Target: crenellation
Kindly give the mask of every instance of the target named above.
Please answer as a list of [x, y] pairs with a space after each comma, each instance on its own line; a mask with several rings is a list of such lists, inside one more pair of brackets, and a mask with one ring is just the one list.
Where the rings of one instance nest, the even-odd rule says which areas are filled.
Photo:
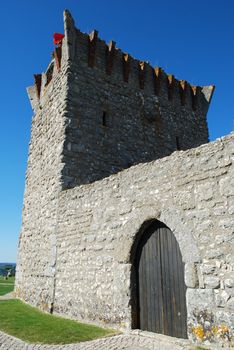
[[65, 38], [64, 38], [62, 47], [64, 60], [66, 61], [70, 61], [74, 60], [76, 51], [76, 41], [77, 35], [79, 31], [76, 29], [74, 21], [69, 11], [65, 9], [64, 14], [64, 30]]
[[123, 70], [123, 78], [124, 82], [128, 83], [129, 81], [129, 76], [131, 68], [131, 56], [128, 54], [124, 53], [122, 54]]
[[116, 45], [117, 44], [113, 41], [110, 41], [109, 45], [107, 46], [106, 47], [106, 74], [111, 76], [113, 67], [115, 57]]
[[56, 67], [58, 72], [60, 72], [61, 68], [62, 52], [62, 47], [60, 46], [58, 47], [57, 47], [54, 49], [53, 56], [55, 59]]
[[89, 47], [89, 35], [81, 32], [80, 30], [76, 29], [76, 30], [72, 38], [74, 40], [73, 51], [74, 51], [73, 55], [73, 59], [70, 59], [69, 64], [72, 65], [77, 65], [81, 66], [88, 67]]
[[94, 67], [95, 63], [95, 57], [97, 48], [98, 38], [98, 31], [94, 30], [89, 34], [88, 39], [89, 39], [88, 46], [88, 66], [92, 68]]
[[[126, 112], [131, 114], [130, 110], [134, 104], [139, 109], [135, 113], [136, 122], [138, 124], [134, 131], [134, 136], [148, 142], [153, 151], [154, 143], [160, 148], [152, 152], [142, 151], [142, 160], [152, 159], [153, 155], [158, 157], [160, 153], [160, 149], [164, 148], [164, 154], [168, 154], [176, 148], [176, 136], [181, 133], [175, 130], [184, 124], [181, 119], [175, 129], [173, 136], [165, 135], [169, 122], [177, 123], [173, 113], [167, 115], [166, 109], [180, 108], [180, 104], [179, 83], [173, 84], [173, 90], [174, 100], [168, 102], [168, 81], [167, 74], [157, 68], [154, 72], [154, 76], [152, 77], [152, 67], [146, 63], [139, 65], [139, 61], [134, 59], [128, 54], [124, 54], [112, 44], [108, 47], [105, 42], [99, 39], [97, 40], [95, 52], [95, 65], [91, 70], [87, 70], [88, 63], [86, 58], [86, 54], [89, 50], [87, 43], [89, 40], [87, 35], [76, 30], [76, 52], [72, 67], [71, 67], [77, 80], [69, 79], [71, 85], [73, 83], [73, 91], [69, 91], [75, 99], [75, 91], [87, 97], [87, 93], [94, 97], [92, 99], [93, 111], [86, 116], [84, 121], [79, 118], [80, 128], [84, 127], [90, 129], [90, 116], [92, 116], [92, 128], [98, 128], [97, 122], [101, 120], [101, 116], [108, 108], [107, 118], [109, 119], [108, 128], [99, 132], [107, 137], [101, 143], [95, 135], [93, 142], [97, 142], [98, 148], [100, 152], [95, 155], [98, 162], [105, 159], [105, 166], [102, 165], [102, 175], [106, 172], [105, 168], [110, 167], [110, 171], [116, 171], [123, 166], [125, 167], [135, 163], [137, 157], [129, 143], [127, 152], [126, 150], [126, 137], [121, 135], [125, 128], [120, 128], [118, 133], [118, 120], [121, 115], [120, 122], [128, 123], [132, 123], [130, 115], [126, 118]], [[118, 165], [118, 161], [113, 159], [109, 160], [103, 151], [103, 147], [107, 148], [110, 155], [115, 148], [112, 143], [107, 147], [109, 135], [113, 126], [117, 133], [116, 146], [121, 150], [121, 141], [123, 145], [122, 151], [129, 160], [122, 162]], [[79, 172], [74, 164], [66, 175], [70, 182], [73, 177], [79, 178]], [[153, 116], [158, 116], [158, 105], [156, 105], [156, 99], [159, 106], [161, 115], [160, 120], [160, 141], [156, 139], [157, 132], [158, 128], [156, 118]], [[81, 91], [79, 86], [86, 84], [92, 92], [88, 92]], [[183, 137], [184, 141], [180, 140], [184, 149], [188, 147], [186, 137]], [[187, 106], [187, 110], [181, 111], [184, 115], [186, 120], [189, 110], [189, 106]], [[127, 101], [117, 108], [118, 100]], [[80, 158], [76, 161], [73, 156], [78, 157], [73, 152], [72, 157], [74, 162], [80, 163]], [[84, 145], [79, 146], [77, 145], [76, 150], [86, 149]], [[155, 89], [158, 94], [161, 89], [159, 100], [155, 97]], [[111, 77], [107, 72], [107, 67], [110, 63], [109, 70], [111, 66]], [[96, 166], [92, 170], [94, 179], [97, 171]], [[78, 103], [74, 101], [72, 96], [72, 100], [79, 110]], [[89, 104], [84, 98], [83, 103], [83, 108], [85, 103]], [[112, 57], [110, 60], [110, 51], [112, 51]], [[86, 138], [85, 145], [89, 144]], [[133, 153], [128, 155], [129, 151]], [[78, 114], [82, 115], [82, 111]], [[194, 128], [196, 124], [194, 120]], [[128, 107], [126, 103], [128, 100]]]
[[192, 108], [195, 112], [196, 111], [199, 97], [200, 90], [201, 91], [198, 86], [191, 86], [191, 90], [192, 102]]
[[[144, 88], [143, 89], [141, 88], [139, 72], [139, 65], [141, 61], [140, 61], [137, 59], [136, 59], [130, 55], [129, 54], [130, 60], [130, 69], [128, 82], [130, 90], [131, 89], [137, 89], [139, 93], [140, 92], [143, 92]], [[146, 73], [143, 69], [141, 72], [142, 74], [142, 78], [145, 74], [144, 81], [145, 79], [144, 85], [146, 85], [147, 79]], [[145, 67], [145, 64], [144, 65]]]
[[140, 89], [142, 89], [143, 91], [145, 84], [146, 68], [146, 66], [145, 62], [141, 61], [139, 61], [139, 81]]
[[42, 74], [34, 74], [34, 80], [37, 94], [38, 98], [39, 99], [40, 99], [41, 91], [42, 78]]
[[[108, 79], [108, 75], [106, 72], [106, 68], [107, 60], [106, 62], [107, 56], [106, 57], [107, 51], [107, 43], [103, 40], [99, 39], [97, 44], [96, 57], [96, 69], [100, 72], [102, 72], [104, 76]], [[113, 66], [114, 68], [114, 65]]]
[[169, 101], [177, 106], [182, 111], [186, 109], [191, 111], [191, 113], [193, 113], [192, 109], [192, 105], [191, 102], [188, 97], [188, 90], [187, 92], [188, 87], [186, 84], [187, 82], [185, 83], [184, 90], [182, 89], [180, 80], [176, 79], [173, 75], [173, 80], [171, 85], [168, 86], [171, 91], [168, 93], [172, 95], [171, 100], [169, 98]]
[[[159, 95], [161, 90], [162, 103], [164, 104], [163, 99], [164, 94], [162, 90], [167, 89], [167, 98], [172, 104], [179, 103], [176, 98], [174, 102], [174, 97], [178, 95], [181, 106], [189, 105], [188, 91], [187, 91], [189, 84], [181, 86], [179, 82], [171, 75], [167, 75], [160, 67], [153, 68], [148, 64], [136, 60], [127, 53], [123, 53], [121, 50], [116, 48], [115, 42], [111, 41], [108, 46], [103, 40], [98, 39], [98, 32], [95, 30], [88, 35], [83, 33], [76, 28], [73, 20], [67, 12], [65, 18], [65, 39], [62, 47], [56, 48], [54, 52], [55, 63], [59, 72], [62, 64], [66, 55], [66, 51], [69, 52], [67, 59], [70, 64], [84, 65], [94, 69], [99, 72], [112, 77], [111, 80], [118, 81], [120, 85], [122, 81], [129, 84], [129, 88], [137, 89], [137, 85], [140, 90], [145, 90], [145, 93]], [[197, 93], [195, 88], [190, 91], [191, 99], [191, 109], [195, 111], [199, 102], [203, 109], [205, 102], [201, 103], [197, 100], [203, 99], [203, 91]], [[153, 79], [151, 72], [153, 70]]]
[[154, 99], [158, 98], [155, 96], [154, 89], [154, 80], [152, 72], [152, 67], [149, 63], [145, 61], [144, 64], [144, 72], [145, 70], [144, 77], [144, 95], [147, 96], [152, 96], [153, 100]]
[[[168, 104], [168, 108], [173, 108], [177, 104], [187, 108], [191, 107], [192, 110], [201, 115], [201, 110], [207, 111], [210, 100], [205, 98], [204, 94], [208, 95], [212, 95], [213, 87], [208, 89], [202, 89], [189, 88], [189, 83], [180, 83], [171, 75], [167, 75], [161, 68], [157, 67], [153, 69], [150, 65], [136, 60], [129, 55], [116, 48], [115, 42], [111, 41], [109, 45], [98, 38], [98, 31], [93, 31], [90, 35], [80, 32], [75, 26], [74, 21], [69, 13], [65, 10], [65, 37], [61, 47], [55, 48], [54, 53], [54, 59], [57, 69], [59, 73], [62, 65], [67, 65], [71, 67], [75, 64], [81, 67], [88, 66], [94, 70], [94, 77], [102, 74], [103, 78], [111, 84], [120, 84], [123, 82], [129, 84], [129, 89], [143, 90], [145, 95], [154, 95], [159, 96], [162, 107], [167, 105], [166, 97], [172, 105]], [[43, 73], [39, 99], [46, 92], [45, 88], [53, 78], [53, 72], [47, 71], [46, 81]], [[30, 90], [31, 97], [30, 97], [35, 109], [36, 100], [33, 96], [33, 89]], [[198, 104], [201, 107], [197, 108]]]
[[173, 98], [175, 87], [175, 79], [173, 75], [169, 75], [167, 76], [168, 86], [168, 100], [171, 101], [173, 100]]
[[49, 66], [45, 74], [46, 74], [46, 78], [45, 85], [44, 84], [45, 88], [51, 81], [53, 77], [54, 71], [54, 61], [52, 61]]
[[207, 103], [211, 103], [212, 98], [215, 90], [215, 86], [213, 85], [209, 85], [211, 86], [205, 86], [201, 87], [203, 98], [200, 102], [202, 102], [203, 106], [203, 108], [206, 108], [206, 111], [208, 107]]
[[154, 68], [153, 69], [154, 88], [154, 91], [156, 95], [159, 95], [160, 91], [162, 77], [162, 73], [163, 71], [161, 67], [156, 67]]
[[184, 106], [185, 106], [186, 101], [188, 92], [188, 84], [186, 80], [180, 80], [179, 91], [180, 91], [181, 105]]

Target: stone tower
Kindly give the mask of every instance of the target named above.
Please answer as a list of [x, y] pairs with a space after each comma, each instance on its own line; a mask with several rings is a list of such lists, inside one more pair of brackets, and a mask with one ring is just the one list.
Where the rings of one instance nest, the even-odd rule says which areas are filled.
[[[118, 49], [113, 41], [108, 45], [98, 38], [98, 33], [84, 34], [77, 29], [69, 12], [64, 11], [64, 38], [60, 47], [55, 48], [52, 59], [45, 73], [35, 75], [35, 84], [28, 91], [34, 113], [31, 135], [24, 201], [23, 220], [18, 253], [16, 285], [15, 290], [17, 296], [25, 301], [48, 311], [66, 314], [74, 318], [107, 323], [127, 328], [131, 327], [130, 275], [131, 267], [130, 254], [137, 231], [153, 219], [161, 221], [171, 228], [179, 244], [184, 262], [193, 274], [211, 250], [209, 244], [213, 244], [214, 236], [220, 234], [220, 228], [217, 233], [207, 218], [203, 228], [200, 224], [200, 215], [214, 217], [215, 227], [219, 227], [219, 218], [212, 210], [222, 201], [230, 206], [233, 193], [229, 187], [233, 172], [233, 166], [229, 156], [233, 141], [233, 136], [222, 143], [204, 145], [197, 150], [188, 150], [209, 142], [206, 115], [214, 88], [213, 86], [202, 87], [189, 85], [186, 81], [179, 81], [159, 68], [152, 68], [147, 62], [140, 62]], [[201, 287], [195, 279], [186, 283], [189, 290], [187, 301], [193, 301], [188, 319], [194, 322], [193, 308], [199, 309], [199, 302], [209, 296], [213, 298], [212, 285], [207, 291], [205, 281]], [[220, 206], [220, 215], [228, 220], [231, 214]], [[228, 242], [223, 249], [224, 256], [230, 247]], [[223, 223], [222, 230], [229, 230], [229, 226]], [[168, 156], [176, 150], [187, 150]], [[205, 176], [199, 176], [205, 170]]]
[[[50, 115], [55, 113], [59, 123], [51, 125], [51, 133], [57, 132], [59, 128], [63, 139], [59, 152], [61, 156], [60, 169], [62, 188], [68, 188], [98, 180], [138, 163], [149, 161], [166, 156], [178, 149], [184, 150], [198, 146], [209, 141], [206, 119], [206, 115], [213, 90], [212, 86], [205, 87], [191, 86], [185, 81], [178, 81], [172, 75], [168, 75], [160, 68], [152, 68], [148, 63], [137, 60], [117, 49], [113, 41], [108, 45], [98, 38], [98, 32], [94, 31], [89, 35], [83, 33], [76, 29], [71, 15], [65, 10], [64, 22], [65, 26], [65, 36], [62, 46], [54, 50], [54, 58], [48, 68], [46, 73], [35, 76], [35, 85], [28, 89], [35, 115], [33, 128], [37, 128], [37, 121], [41, 127], [47, 111]], [[40, 142], [38, 138], [31, 143]], [[44, 137], [46, 130], [41, 130]], [[53, 148], [48, 147], [50, 154]]]

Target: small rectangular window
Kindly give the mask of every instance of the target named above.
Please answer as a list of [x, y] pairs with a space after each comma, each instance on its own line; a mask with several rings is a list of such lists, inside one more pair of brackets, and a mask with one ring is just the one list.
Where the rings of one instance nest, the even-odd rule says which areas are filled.
[[180, 144], [179, 141], [179, 137], [176, 136], [176, 148], [177, 150], [181, 150]]
[[107, 112], [105, 111], [103, 111], [102, 118], [102, 126], [106, 126], [104, 127], [108, 126], [107, 118], [108, 120]]

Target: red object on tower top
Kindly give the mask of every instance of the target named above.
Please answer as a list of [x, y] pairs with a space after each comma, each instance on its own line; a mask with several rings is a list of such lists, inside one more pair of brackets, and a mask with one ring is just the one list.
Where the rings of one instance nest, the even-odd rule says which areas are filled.
[[62, 42], [63, 37], [64, 39], [64, 34], [56, 33], [53, 34], [53, 39], [54, 45], [60, 45]]

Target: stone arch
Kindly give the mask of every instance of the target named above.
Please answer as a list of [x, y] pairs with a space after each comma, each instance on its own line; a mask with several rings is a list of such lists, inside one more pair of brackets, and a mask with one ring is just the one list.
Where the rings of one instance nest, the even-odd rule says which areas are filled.
[[190, 263], [197, 263], [201, 261], [201, 258], [197, 243], [191, 228], [185, 221], [179, 210], [173, 207], [162, 212], [160, 216], [160, 220], [169, 227], [175, 236], [180, 248], [182, 256], [183, 261], [185, 264]]
[[[131, 245], [128, 256], [125, 261], [130, 265], [130, 296], [131, 318], [131, 328], [136, 328], [138, 323], [136, 308], [137, 310], [136, 300], [134, 299], [136, 284], [134, 266], [133, 262], [136, 252], [137, 247], [144, 234], [146, 230], [153, 222], [157, 221], [162, 223], [167, 226], [171, 230], [175, 237], [178, 243], [181, 253], [183, 261], [185, 265], [185, 271], [193, 265], [199, 262], [201, 259], [197, 245], [193, 233], [189, 230], [188, 226], [184, 221], [180, 214], [179, 210], [174, 208], [170, 208], [162, 212], [158, 212], [158, 215], [153, 217], [153, 216], [146, 215], [146, 219], [140, 224], [138, 229], [131, 236]], [[186, 281], [185, 281], [186, 286], [189, 287]]]
[[[179, 210], [173, 206], [164, 210], [157, 210], [153, 206], [144, 208], [141, 213], [139, 212], [134, 215], [135, 216], [130, 217], [126, 225], [127, 227], [128, 236], [129, 242], [124, 241], [125, 249], [121, 249], [121, 261], [130, 264], [132, 263], [132, 256], [135, 245], [137, 241], [141, 236], [146, 228], [155, 220], [160, 221], [170, 228], [177, 240], [181, 251], [183, 261], [185, 264], [190, 263], [197, 263], [201, 261], [201, 257], [194, 234], [190, 227], [185, 221], [183, 216]], [[126, 226], [125, 229], [126, 232]]]

